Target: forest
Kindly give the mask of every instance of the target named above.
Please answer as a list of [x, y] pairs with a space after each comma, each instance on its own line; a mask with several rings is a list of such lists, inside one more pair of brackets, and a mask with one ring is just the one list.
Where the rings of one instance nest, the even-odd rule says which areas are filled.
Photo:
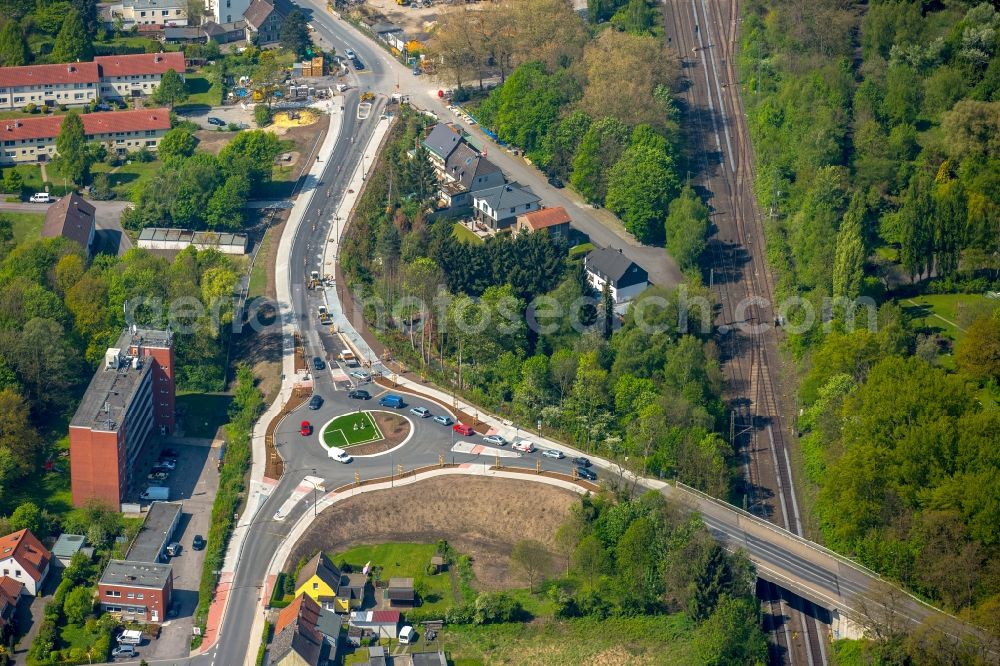
[[[860, 3], [755, 0], [744, 7], [740, 71], [757, 166], [755, 190], [762, 209], [771, 213], [767, 229], [768, 253], [781, 296], [800, 295], [817, 302], [824, 296], [870, 296], [880, 305], [876, 330], [859, 330], [836, 318], [831, 329], [788, 335], [786, 348], [799, 365], [802, 412], [798, 425], [817, 538], [904, 585], [923, 598], [982, 625], [1000, 640], [995, 617], [1000, 597], [1000, 484], [1000, 459], [996, 453], [1000, 367], [1000, 302], [989, 295], [998, 290], [1000, 229], [1000, 17], [992, 4], [957, 0], [930, 3], [901, 0]], [[856, 663], [977, 663], [957, 647], [918, 631], [914, 636], [894, 635], [864, 646]], [[950, 306], [947, 315], [927, 308]]]

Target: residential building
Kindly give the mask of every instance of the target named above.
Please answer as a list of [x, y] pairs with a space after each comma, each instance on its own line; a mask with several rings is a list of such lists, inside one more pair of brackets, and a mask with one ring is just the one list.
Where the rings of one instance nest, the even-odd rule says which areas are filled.
[[284, 17], [284, 13], [268, 0], [253, 0], [243, 16], [246, 26], [246, 38], [258, 46], [265, 46], [275, 44], [280, 41], [280, 32]]
[[379, 638], [396, 638], [401, 624], [401, 615], [399, 610], [370, 610], [366, 611], [354, 611], [350, 613], [349, 625], [373, 633]]
[[26, 593], [34, 596], [38, 595], [49, 572], [52, 555], [29, 530], [23, 529], [0, 538], [0, 577], [10, 577], [23, 584]]
[[[169, 110], [164, 108], [85, 114], [81, 116], [87, 141], [104, 144], [108, 151], [122, 155], [142, 149], [155, 151], [163, 137], [170, 128]], [[56, 154], [56, 140], [63, 120], [63, 116], [43, 116], [18, 119], [0, 120], [0, 141], [2, 148], [0, 155], [0, 165], [43, 162], [50, 161]]]
[[80, 506], [93, 498], [118, 509], [133, 487], [132, 474], [151, 435], [157, 432], [163, 436], [174, 432], [175, 424], [174, 345], [171, 332], [132, 327], [124, 331], [114, 347], [108, 349], [102, 364], [96, 372], [70, 424], [70, 462], [73, 504]]
[[305, 594], [298, 596], [289, 606], [281, 610], [275, 622], [273, 638], [265, 656], [264, 663], [269, 666], [316, 666], [320, 664], [332, 663], [336, 657], [336, 650], [341, 628], [341, 621], [335, 613], [321, 609], [317, 603]]
[[172, 250], [179, 251], [191, 245], [200, 250], [207, 249], [215, 249], [224, 254], [243, 255], [247, 253], [249, 246], [249, 240], [247, 234], [225, 232], [221, 233], [197, 231], [180, 229], [147, 227], [141, 230], [138, 240], [138, 247], [147, 249], [160, 250]]
[[386, 595], [388, 599], [390, 606], [396, 607], [400, 606], [407, 607], [411, 607], [415, 605], [414, 578], [393, 577], [389, 579]]
[[7, 645], [7, 640], [13, 628], [17, 604], [24, 590], [24, 585], [19, 581], [7, 576], [0, 576], [0, 643]]
[[521, 233], [536, 232], [544, 229], [550, 237], [568, 239], [570, 231], [571, 218], [563, 206], [562, 207], [544, 208], [517, 216], [513, 232], [516, 236]]
[[186, 0], [122, 0], [122, 4], [111, 6], [111, 18], [121, 18], [124, 29], [130, 29], [135, 26], [149, 25], [162, 26], [186, 26], [188, 21], [187, 9], [188, 5]]
[[474, 212], [476, 219], [487, 226], [490, 231], [495, 232], [503, 230], [513, 225], [518, 215], [539, 209], [540, 198], [532, 192], [529, 188], [514, 182], [504, 185], [481, 190], [473, 195]]
[[200, 43], [204, 43], [209, 39], [202, 26], [188, 26], [186, 27], [165, 27], [163, 30], [162, 41], [169, 44]]
[[324, 553], [319, 552], [301, 569], [296, 582], [295, 596], [306, 594], [324, 609], [346, 614], [350, 609], [360, 607], [364, 599], [368, 583], [367, 575], [361, 573], [344, 574], [334, 565]]
[[230, 24], [241, 20], [251, 5], [251, 0], [205, 0], [206, 14], [211, 15], [215, 23], [220, 24]]
[[598, 292], [602, 292], [606, 283], [609, 287], [616, 310], [624, 309], [616, 307], [625, 305], [637, 296], [649, 286], [647, 271], [630, 260], [618, 249], [609, 247], [592, 250], [585, 258], [584, 266], [589, 284]]
[[367, 662], [363, 662], [362, 666], [387, 666], [389, 663], [385, 648], [379, 645], [367, 647], [368, 658]]
[[171, 565], [154, 563], [111, 560], [102, 575], [98, 587], [100, 610], [118, 615], [124, 620], [131, 620], [154, 623], [165, 621], [170, 604], [173, 587]]
[[184, 54], [180, 52], [162, 52], [147, 54], [98, 56], [93, 60], [100, 67], [101, 77], [101, 97], [105, 99], [121, 100], [148, 96], [154, 92], [166, 72], [171, 69], [183, 77], [185, 70]]
[[41, 234], [43, 238], [64, 237], [76, 242], [84, 248], [89, 259], [93, 254], [95, 235], [95, 207], [75, 192], [64, 196], [47, 209]]
[[484, 190], [504, 185], [506, 181], [503, 173], [497, 166], [477, 152], [465, 142], [461, 142], [450, 154], [445, 163], [445, 167], [441, 175], [443, 182], [439, 192], [442, 203], [451, 210], [471, 208], [474, 195]]
[[157, 563], [166, 560], [166, 548], [172, 540], [182, 513], [182, 507], [179, 503], [155, 501], [151, 504], [141, 528], [129, 549], [125, 559], [131, 562]]
[[95, 62], [36, 65], [0, 68], [0, 110], [15, 110], [30, 104], [41, 106], [76, 105], [88, 104], [98, 99], [100, 92], [100, 75], [98, 66]]
[[76, 553], [89, 551], [92, 555], [93, 549], [85, 549], [86, 539], [85, 535], [62, 533], [58, 538], [51, 551], [56, 560], [65, 567], [69, 565]]
[[440, 123], [433, 128], [422, 143], [429, 153], [429, 158], [440, 175], [444, 172], [447, 159], [463, 140], [461, 133], [454, 125]]
[[241, 18], [235, 21], [220, 23], [213, 21], [207, 21], [200, 26], [207, 41], [214, 41], [219, 44], [225, 44], [240, 41], [246, 39], [246, 22]]

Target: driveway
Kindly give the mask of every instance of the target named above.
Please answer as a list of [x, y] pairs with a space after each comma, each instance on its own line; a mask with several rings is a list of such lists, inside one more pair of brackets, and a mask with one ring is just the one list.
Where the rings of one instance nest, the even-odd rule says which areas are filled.
[[28, 650], [39, 630], [43, 617], [44, 606], [52, 600], [55, 591], [62, 579], [62, 565], [54, 560], [49, 574], [44, 581], [41, 595], [34, 597], [22, 596], [18, 603], [15, 613], [15, 625], [18, 632], [23, 632], [15, 648], [13, 656], [13, 663], [19, 665], [26, 664]]
[[[178, 463], [168, 482], [171, 488], [172, 499], [182, 503], [183, 511], [173, 540], [182, 544], [182, 554], [171, 559], [174, 586], [172, 602], [179, 605], [178, 615], [163, 623], [160, 638], [139, 647], [141, 658], [148, 660], [185, 657], [189, 654], [193, 615], [198, 601], [198, 589], [206, 550], [195, 551], [191, 546], [195, 535], [207, 536], [211, 522], [212, 505], [218, 488], [219, 477], [217, 469], [218, 448], [211, 447], [211, 440], [201, 440], [204, 444], [179, 443], [175, 440], [165, 439], [160, 446], [174, 449], [178, 454]], [[149, 454], [148, 465], [158, 456], [158, 452]], [[196, 440], [186, 439], [184, 443]]]

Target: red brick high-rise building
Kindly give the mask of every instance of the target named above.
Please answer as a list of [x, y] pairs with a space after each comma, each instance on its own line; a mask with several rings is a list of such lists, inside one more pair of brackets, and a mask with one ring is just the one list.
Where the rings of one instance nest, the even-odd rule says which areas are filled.
[[70, 461], [73, 504], [79, 506], [92, 499], [98, 499], [117, 509], [130, 493], [141, 489], [133, 486], [132, 474], [151, 436], [173, 434], [175, 424], [174, 346], [170, 331], [139, 329], [133, 326], [122, 333], [115, 347], [108, 349], [101, 367], [96, 372], [70, 425]]

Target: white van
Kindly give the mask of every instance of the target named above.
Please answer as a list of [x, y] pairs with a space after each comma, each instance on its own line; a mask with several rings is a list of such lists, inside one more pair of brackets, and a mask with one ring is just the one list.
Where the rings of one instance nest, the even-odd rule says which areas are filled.
[[535, 449], [534, 443], [529, 440], [522, 439], [513, 444], [512, 447], [513, 449], [523, 453], [532, 453]]
[[117, 640], [119, 645], [130, 645], [135, 646], [140, 645], [142, 637], [142, 632], [139, 630], [124, 630]]
[[50, 203], [56, 200], [48, 193], [44, 192], [32, 194], [30, 198], [30, 202], [35, 203]]
[[414, 629], [410, 624], [403, 627], [398, 636], [399, 643], [402, 645], [408, 645], [416, 641], [417, 637]]

